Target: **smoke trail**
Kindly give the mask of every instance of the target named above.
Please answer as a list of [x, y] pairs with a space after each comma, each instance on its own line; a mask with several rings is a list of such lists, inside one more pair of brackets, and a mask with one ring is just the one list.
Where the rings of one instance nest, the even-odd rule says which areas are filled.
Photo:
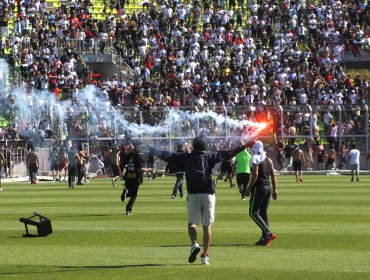
[[[156, 118], [156, 125], [142, 124], [138, 124], [125, 118], [124, 112], [112, 107], [105, 92], [93, 86], [88, 86], [84, 89], [80, 89], [73, 94], [73, 100], [61, 101], [57, 100], [54, 94], [47, 91], [42, 91], [34, 90], [28, 91], [22, 86], [13, 86], [9, 91], [5, 90], [1, 93], [3, 97], [14, 96], [14, 106], [18, 114], [14, 119], [19, 123], [30, 122], [48, 116], [53, 119], [57, 119], [61, 123], [66, 122], [69, 117], [85, 115], [84, 120], [101, 127], [106, 127], [114, 132], [117, 138], [124, 138], [127, 130], [132, 137], [148, 137], [167, 136], [171, 133], [175, 133], [178, 138], [184, 136], [184, 132], [192, 131], [194, 135], [198, 133], [203, 128], [198, 125], [206, 126], [218, 132], [221, 137], [226, 134], [230, 136], [236, 135], [247, 141], [258, 136], [266, 125], [246, 120], [237, 120], [212, 111], [194, 112], [181, 111], [177, 109], [167, 109], [165, 116], [161, 119]], [[6, 72], [7, 66], [5, 60], [0, 60], [0, 85], [5, 89]]]

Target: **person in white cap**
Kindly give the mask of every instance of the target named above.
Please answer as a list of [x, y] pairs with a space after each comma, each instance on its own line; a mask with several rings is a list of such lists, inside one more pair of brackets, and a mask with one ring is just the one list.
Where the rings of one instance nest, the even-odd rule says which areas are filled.
[[271, 177], [272, 185], [272, 196], [275, 201], [278, 197], [277, 188], [277, 182], [272, 161], [266, 155], [262, 141], [256, 141], [251, 151], [252, 156], [251, 165], [251, 178], [245, 192], [245, 196], [251, 196], [249, 210], [249, 215], [262, 231], [262, 235], [259, 241], [256, 242], [255, 245], [264, 246], [268, 246], [272, 240], [278, 237], [269, 230], [269, 222], [267, 212], [271, 195], [271, 191], [269, 177]]

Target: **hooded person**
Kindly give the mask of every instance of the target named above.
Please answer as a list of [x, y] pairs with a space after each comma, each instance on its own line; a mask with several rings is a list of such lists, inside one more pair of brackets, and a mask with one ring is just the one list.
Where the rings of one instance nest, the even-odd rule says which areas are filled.
[[256, 141], [251, 150], [252, 159], [251, 163], [254, 164], [258, 165], [265, 160], [266, 156], [266, 152], [264, 150], [264, 146], [262, 142], [260, 141]]
[[[251, 164], [251, 177], [245, 192], [245, 196], [250, 196], [249, 215], [261, 230], [262, 234], [261, 238], [254, 244], [258, 246], [268, 246], [275, 237], [277, 236], [271, 232], [269, 228], [269, 221], [267, 213], [271, 195], [275, 201], [278, 197], [277, 190], [277, 185], [276, 178], [272, 161], [266, 154], [263, 143], [260, 141], [256, 141], [251, 150], [252, 155]], [[270, 178], [271, 176], [272, 191], [270, 185]]]
[[176, 165], [178, 171], [185, 172], [185, 177], [187, 185], [187, 189], [188, 197], [187, 201], [188, 217], [188, 232], [190, 240], [192, 244], [188, 261], [193, 263], [201, 249], [197, 241], [197, 226], [199, 223], [199, 217], [201, 217], [201, 221], [203, 228], [203, 252], [201, 255], [201, 263], [205, 265], [209, 265], [209, 251], [211, 240], [211, 228], [215, 219], [215, 210], [216, 196], [215, 198], [216, 185], [212, 177], [212, 170], [216, 163], [230, 159], [250, 145], [249, 143], [235, 147], [231, 149], [214, 152], [207, 151], [207, 139], [203, 136], [199, 136], [194, 138], [192, 143], [193, 149], [191, 153], [185, 152], [172, 152], [151, 147], [149, 152], [168, 163]]

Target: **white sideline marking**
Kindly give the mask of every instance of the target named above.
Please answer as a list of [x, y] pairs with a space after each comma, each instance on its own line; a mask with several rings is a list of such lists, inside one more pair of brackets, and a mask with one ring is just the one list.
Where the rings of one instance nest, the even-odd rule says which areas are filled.
[[[92, 231], [90, 230], [103, 231], [117, 230], [128, 231], [142, 230], [153, 231], [160, 231], [167, 230], [165, 231], [173, 230], [171, 231], [183, 230], [187, 226], [177, 228], [159, 227], [155, 228], [151, 227], [140, 227], [130, 228], [124, 227], [120, 228], [116, 227], [117, 228], [111, 227], [107, 228], [103, 227], [99, 228], [92, 228], [87, 226], [86, 228], [75, 228], [57, 227], [58, 230], [75, 231]], [[275, 227], [280, 230], [299, 229], [324, 229], [322, 228], [329, 229], [370, 229], [370, 225], [365, 225], [363, 226], [355, 226], [347, 227], [340, 226], [334, 227], [336, 226], [329, 227], [315, 226], [309, 227], [305, 226], [283, 227]], [[214, 231], [222, 230], [226, 230], [231, 231], [229, 230], [238, 231], [255, 231], [255, 228], [215, 228], [214, 226]], [[0, 228], [0, 230], [18, 230], [22, 227], [18, 227], [16, 228]]]

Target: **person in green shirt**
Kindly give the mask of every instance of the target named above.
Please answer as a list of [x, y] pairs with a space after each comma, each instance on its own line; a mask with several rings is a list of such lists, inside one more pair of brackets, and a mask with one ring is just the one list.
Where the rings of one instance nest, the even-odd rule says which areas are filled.
[[245, 200], [245, 190], [249, 182], [250, 178], [250, 164], [251, 156], [247, 149], [247, 148], [237, 154], [235, 158], [236, 170], [236, 176], [237, 182], [239, 189], [240, 194], [241, 192], [242, 200]]

